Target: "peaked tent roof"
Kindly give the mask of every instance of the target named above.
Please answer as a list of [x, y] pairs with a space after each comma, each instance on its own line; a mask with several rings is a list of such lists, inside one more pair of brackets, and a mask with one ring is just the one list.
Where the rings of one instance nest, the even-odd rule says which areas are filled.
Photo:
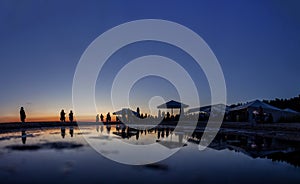
[[287, 109], [283, 109], [282, 111], [292, 113], [296, 113], [294, 114], [300, 113], [296, 111], [289, 108], [285, 108]]
[[186, 108], [190, 106], [187, 105], [182, 103], [172, 100], [168, 102], [160, 105], [156, 107], [159, 108]]
[[132, 112], [134, 115], [138, 115], [136, 114], [138, 113], [128, 108], [124, 108], [120, 110], [112, 113], [114, 114], [112, 115], [122, 115], [123, 111], [124, 112], [128, 114], [128, 112]]
[[210, 112], [212, 107], [215, 109], [213, 110], [222, 111], [220, 110], [225, 110], [225, 112], [227, 112], [229, 108], [227, 105], [221, 104], [213, 104], [215, 105], [210, 105], [199, 107], [189, 109], [187, 112], [188, 113], [202, 112], [206, 112], [206, 113]]
[[263, 107], [261, 108], [266, 109], [277, 111], [281, 111], [282, 110], [278, 108], [265, 103], [259, 100], [255, 100], [255, 101], [250, 102], [240, 106], [229, 109], [229, 111], [235, 111], [245, 109], [250, 107], [255, 108]]

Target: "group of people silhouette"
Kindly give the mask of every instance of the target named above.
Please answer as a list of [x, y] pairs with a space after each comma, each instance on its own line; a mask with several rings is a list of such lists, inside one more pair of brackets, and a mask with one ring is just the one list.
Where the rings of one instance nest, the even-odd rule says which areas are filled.
[[[60, 113], [60, 120], [61, 122], [65, 122], [66, 118], [65, 119], [66, 112], [65, 114], [64, 109], [62, 109]], [[72, 123], [74, 119], [72, 110], [70, 110], [69, 115], [69, 121]]]
[[[20, 110], [20, 119], [22, 123], [25, 123], [26, 115], [24, 108], [25, 107], [21, 107]], [[64, 109], [62, 109], [60, 113], [60, 120], [61, 122], [65, 122], [66, 120], [66, 116], [65, 118], [66, 112], [65, 114]], [[71, 124], [74, 120], [74, 115], [72, 111], [73, 110], [70, 110], [69, 115], [69, 121]]]
[[[100, 114], [100, 117], [99, 114], [97, 114], [96, 117], [96, 122], [99, 122], [99, 120], [102, 122], [104, 122], [104, 118], [103, 114]], [[106, 116], [106, 122], [111, 122], [111, 116], [109, 111]]]

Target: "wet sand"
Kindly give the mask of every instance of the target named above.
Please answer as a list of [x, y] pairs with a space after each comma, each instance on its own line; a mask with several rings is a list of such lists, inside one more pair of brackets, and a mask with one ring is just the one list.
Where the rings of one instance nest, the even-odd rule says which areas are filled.
[[[277, 138], [278, 139], [296, 141], [300, 141], [300, 123], [277, 123], [261, 124], [257, 124], [253, 126], [246, 122], [223, 122], [219, 131], [220, 132], [226, 132], [231, 134], [244, 135], [242, 134], [249, 135], [257, 135], [265, 137]], [[10, 132], [17, 131], [21, 129], [27, 129], [42, 128], [51, 127], [72, 126], [76, 127], [78, 126], [77, 122], [69, 123], [71, 122], [67, 122], [61, 123], [63, 122], [28, 122], [22, 123], [18, 122], [10, 123], [0, 123], [0, 133]], [[206, 122], [199, 122], [195, 130], [195, 131], [202, 132], [207, 125]], [[92, 122], [79, 123], [88, 126], [99, 125], [104, 125], [107, 123], [98, 122], [100, 123]], [[119, 122], [109, 122], [110, 125], [114, 125], [119, 124]], [[172, 126], [177, 125], [174, 122], [168, 123]], [[164, 122], [164, 126], [169, 122]]]

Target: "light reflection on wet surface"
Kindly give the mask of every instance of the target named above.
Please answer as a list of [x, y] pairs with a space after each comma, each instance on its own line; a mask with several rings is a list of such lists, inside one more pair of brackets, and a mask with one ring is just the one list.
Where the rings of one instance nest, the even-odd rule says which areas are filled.
[[[0, 179], [5, 183], [24, 182], [22, 183], [41, 182], [47, 183], [56, 182], [74, 182], [78, 181], [93, 182], [111, 181], [116, 182], [140, 182], [147, 183], [167, 181], [171, 182], [198, 183], [230, 183], [234, 182], [253, 183], [273, 182], [280, 183], [286, 182], [291, 183], [299, 183], [300, 179], [300, 155], [298, 142], [278, 140], [255, 135], [242, 134], [232, 131], [221, 132], [205, 151], [198, 151], [198, 145], [202, 132], [197, 132], [190, 136], [186, 136], [184, 132], [174, 132], [174, 128], [165, 126], [157, 128], [141, 130], [129, 129], [125, 127], [111, 125], [113, 126], [87, 126], [80, 129], [76, 127], [64, 127], [33, 129], [23, 129], [19, 131], [0, 134]], [[83, 134], [92, 139], [100, 140], [102, 144], [111, 144], [111, 139], [118, 139], [130, 144], [146, 145], [156, 142], [163, 144], [167, 142], [170, 149], [182, 147], [179, 151], [167, 159], [154, 164], [142, 166], [133, 166], [120, 164], [106, 158], [91, 148], [83, 138]], [[121, 154], [113, 149], [106, 150], [105, 154]]]

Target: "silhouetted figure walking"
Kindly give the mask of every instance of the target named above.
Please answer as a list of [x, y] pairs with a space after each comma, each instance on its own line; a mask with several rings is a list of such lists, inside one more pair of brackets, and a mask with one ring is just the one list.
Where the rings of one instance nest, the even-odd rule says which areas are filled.
[[61, 122], [65, 122], [65, 113], [63, 109], [62, 109], [60, 113], [60, 118]]
[[109, 111], [106, 117], [106, 122], [110, 122], [111, 121], [111, 117]]
[[99, 122], [99, 114], [97, 114], [96, 117], [96, 122]]
[[72, 109], [69, 114], [69, 120], [71, 124], [73, 121], [73, 114]]
[[137, 112], [137, 116], [139, 119], [140, 115], [140, 110], [138, 106], [136, 112]]
[[170, 113], [168, 111], [167, 113], [166, 117], [167, 115], [166, 119], [169, 120], [170, 120]]
[[264, 112], [262, 107], [260, 105], [259, 107], [258, 113], [259, 117], [259, 122], [262, 122], [260, 123], [264, 122]]
[[26, 118], [26, 114], [24, 109], [22, 106], [20, 109], [20, 118], [22, 123], [24, 123]]
[[104, 122], [104, 117], [102, 113], [100, 116], [101, 122]]

